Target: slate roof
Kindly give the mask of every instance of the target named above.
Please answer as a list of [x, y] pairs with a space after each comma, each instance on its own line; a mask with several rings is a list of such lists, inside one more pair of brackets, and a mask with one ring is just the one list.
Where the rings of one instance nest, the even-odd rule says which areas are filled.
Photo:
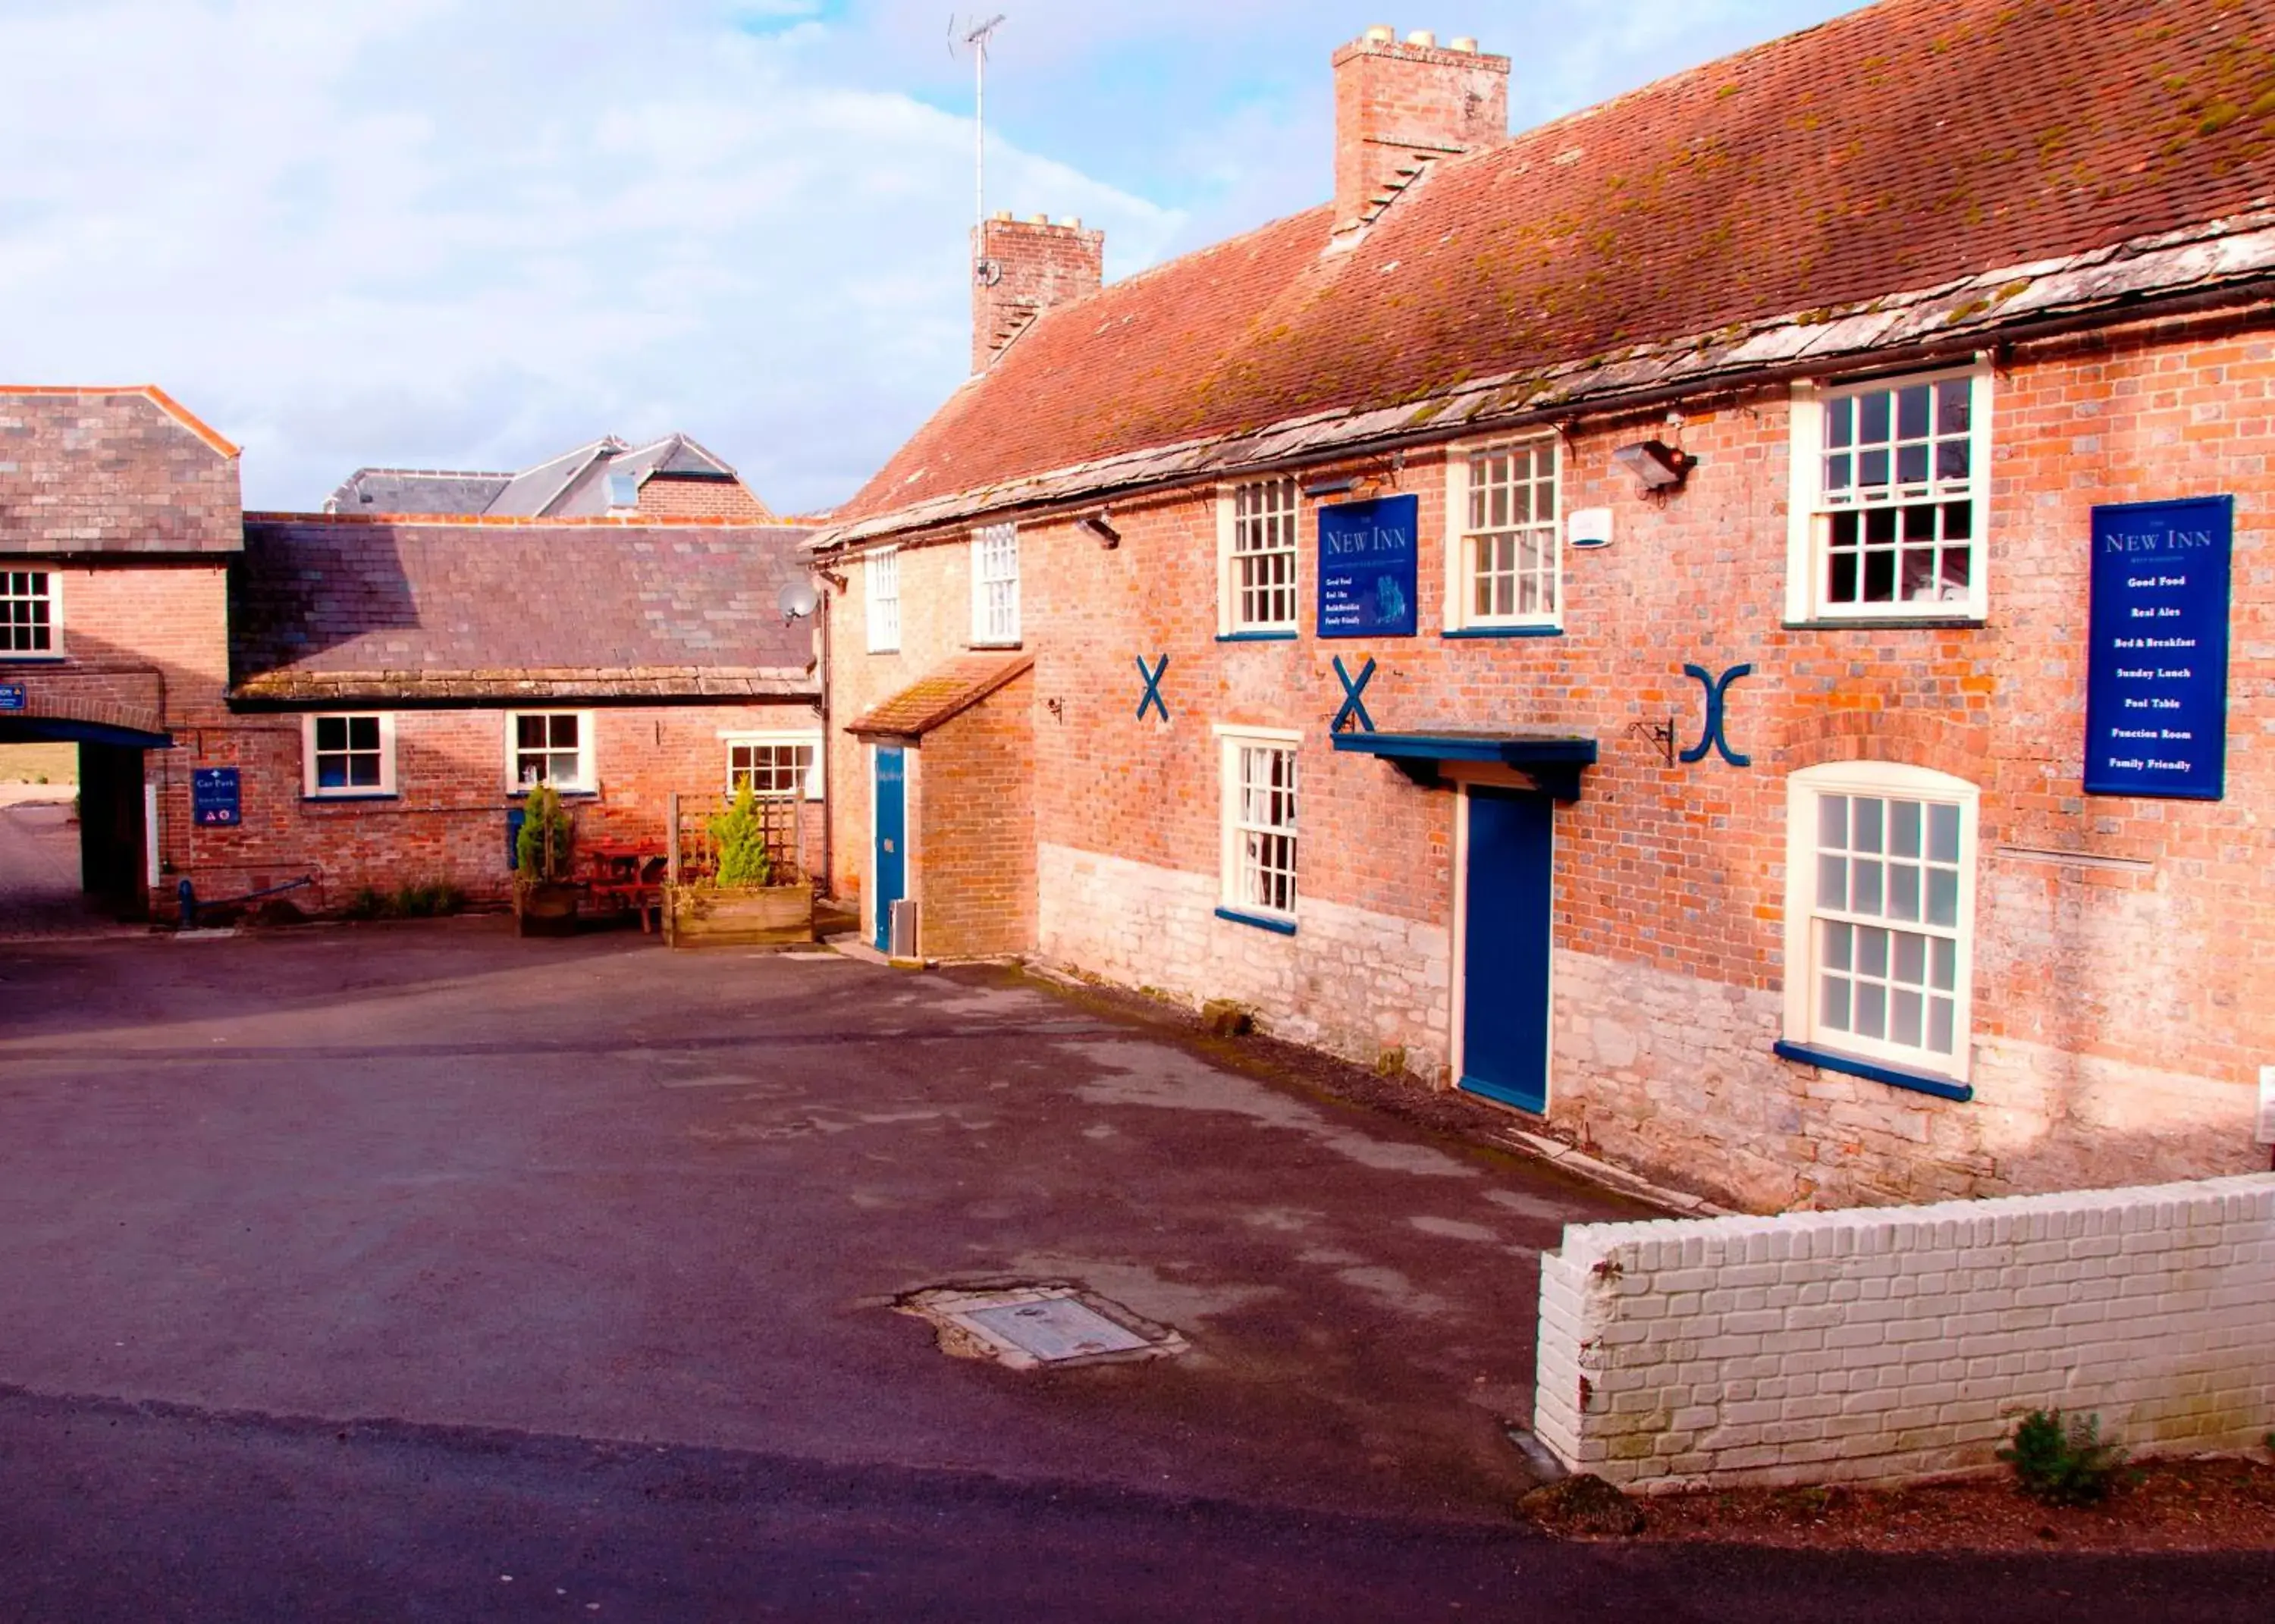
[[1032, 668], [1035, 661], [1032, 653], [1003, 654], [970, 653], [952, 658], [899, 693], [881, 702], [846, 726], [848, 731], [858, 736], [917, 736], [934, 730]]
[[231, 575], [232, 698], [288, 706], [330, 703], [510, 702], [532, 699], [679, 699], [818, 696], [812, 622], [786, 624], [777, 601], [782, 585], [805, 576], [801, 529], [721, 523], [589, 520], [393, 522], [346, 516], [253, 514], [246, 520], [246, 551]]
[[155, 387], [0, 386], [0, 555], [99, 554], [172, 555], [233, 553], [242, 544], [238, 449]]
[[[1629, 353], [1663, 345], [1642, 382], [1765, 361], [1757, 323], [1825, 326], [1827, 315], [1867, 313], [1891, 293], [1943, 289], [2011, 267], [1997, 285], [1967, 289], [1928, 313], [1946, 329], [1975, 330], [2044, 313], [2048, 300], [2014, 297], [2055, 261], [2223, 219], [2258, 234], [2241, 256], [2196, 253], [2159, 267], [2176, 279], [2275, 274], [2275, 0], [1892, 0], [1679, 75], [1481, 151], [1435, 163], [1353, 245], [1329, 252], [1333, 210], [1318, 208], [1054, 309], [954, 397], [838, 514], [823, 544], [1024, 500], [1144, 481], [1162, 468], [1020, 487], [1042, 475], [1339, 415], [1419, 427], [1480, 379], [1495, 381], [1494, 399], [1462, 398], [1463, 412], [1513, 413], [1564, 373], [1586, 373], [1610, 395], [1637, 373], [1594, 377]], [[1769, 346], [1784, 360], [1818, 339], [1889, 343], [1886, 325]], [[2138, 298], [2138, 276], [2099, 297]]]
[[350, 476], [324, 502], [326, 513], [399, 516], [594, 517], [610, 511], [608, 475], [627, 474], [642, 483], [654, 476], [734, 482], [738, 477], [732, 466], [687, 436], [675, 433], [639, 447], [614, 435], [586, 443], [524, 471], [495, 472], [363, 468]]

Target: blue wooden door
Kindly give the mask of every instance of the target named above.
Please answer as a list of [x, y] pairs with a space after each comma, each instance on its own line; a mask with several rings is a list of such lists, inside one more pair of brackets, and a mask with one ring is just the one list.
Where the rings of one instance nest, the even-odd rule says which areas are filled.
[[1546, 1112], [1549, 1050], [1551, 920], [1553, 893], [1552, 801], [1544, 795], [1474, 787], [1467, 792], [1468, 814], [1462, 1088], [1526, 1111]]
[[890, 904], [906, 895], [905, 778], [905, 752], [902, 748], [880, 746], [875, 749], [875, 850], [873, 872], [874, 877], [875, 946], [879, 951], [889, 950]]

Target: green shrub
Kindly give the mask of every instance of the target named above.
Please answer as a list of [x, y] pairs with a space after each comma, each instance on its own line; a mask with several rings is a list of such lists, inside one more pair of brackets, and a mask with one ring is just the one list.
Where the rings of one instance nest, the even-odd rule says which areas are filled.
[[1997, 1457], [2012, 1466], [2018, 1487], [2025, 1494], [2050, 1506], [2074, 1507], [2097, 1504], [2119, 1482], [2126, 1456], [2120, 1446], [2099, 1438], [2097, 1416], [2065, 1417], [2061, 1410], [2033, 1410], [2018, 1423], [2012, 1444], [1997, 1451]]
[[375, 920], [385, 916], [386, 901], [375, 888], [366, 885], [357, 891], [342, 910], [343, 918], [351, 920]]
[[747, 780], [739, 789], [732, 806], [725, 812], [711, 820], [707, 827], [719, 852], [715, 882], [722, 887], [765, 887], [772, 879], [772, 858], [767, 844], [765, 826], [752, 790]]
[[404, 918], [421, 918], [449, 916], [461, 911], [465, 904], [465, 894], [450, 883], [438, 881], [404, 886], [387, 900], [387, 917]]
[[517, 869], [526, 880], [556, 881], [567, 878], [571, 830], [571, 820], [553, 786], [541, 782], [530, 789], [525, 802], [524, 820], [516, 840]]

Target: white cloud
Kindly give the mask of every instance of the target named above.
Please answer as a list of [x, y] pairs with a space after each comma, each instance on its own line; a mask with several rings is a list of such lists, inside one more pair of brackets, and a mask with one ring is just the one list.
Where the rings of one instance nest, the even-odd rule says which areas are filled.
[[[0, 381], [158, 381], [245, 445], [247, 497], [256, 506], [310, 506], [359, 464], [518, 467], [602, 433], [690, 432], [736, 462], [768, 500], [797, 510], [842, 501], [963, 377], [968, 344], [969, 64], [950, 58], [934, 0], [0, 0]], [[1113, 276], [1324, 198], [1333, 137], [1327, 55], [1380, 9], [1343, 0], [1006, 0], [991, 94], [990, 204], [1081, 215], [1107, 229]], [[1624, 8], [1576, 8], [1546, 0], [1462, 0], [1440, 23], [1519, 50], [1515, 102], [1521, 125], [1837, 9], [1830, 0], [1637, 0]]]
[[[828, 84], [811, 72], [811, 27], [756, 39], [693, 7], [665, 18], [633, 4], [542, 6], [501, 0], [317, 6], [298, 0], [187, 6], [159, 0], [100, 0], [29, 15], [0, 12], [0, 62], [47, 64], [26, 94], [0, 100], [0, 375], [28, 381], [157, 381], [244, 444], [250, 503], [309, 506], [359, 463], [516, 466], [604, 432], [686, 430], [735, 460], [769, 500], [797, 508], [842, 499], [964, 374], [967, 348], [970, 124], [889, 88]], [[1143, 255], [1175, 230], [1175, 214], [1009, 147], [994, 156], [1010, 186], [1042, 186]]]

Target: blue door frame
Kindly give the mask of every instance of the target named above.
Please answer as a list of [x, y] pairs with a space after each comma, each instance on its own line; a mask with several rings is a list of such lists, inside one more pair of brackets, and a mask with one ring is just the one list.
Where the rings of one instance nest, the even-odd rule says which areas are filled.
[[1553, 802], [1546, 795], [1473, 786], [1466, 790], [1467, 827], [1464, 894], [1462, 1089], [1529, 1112], [1546, 1113], [1550, 1033], [1551, 912], [1553, 903]]
[[879, 745], [874, 751], [874, 849], [873, 866], [875, 922], [874, 946], [880, 951], [890, 950], [890, 904], [906, 895], [905, 778], [905, 752], [903, 748]]

